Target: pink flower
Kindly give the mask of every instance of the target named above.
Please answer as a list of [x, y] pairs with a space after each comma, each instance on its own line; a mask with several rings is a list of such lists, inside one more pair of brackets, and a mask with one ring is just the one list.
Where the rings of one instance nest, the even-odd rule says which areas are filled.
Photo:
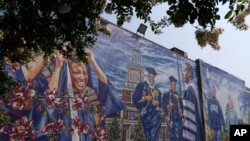
[[47, 95], [45, 97], [45, 101], [48, 107], [49, 108], [53, 108], [55, 105], [56, 99], [54, 95], [52, 94]]
[[103, 113], [99, 113], [98, 116], [98, 120], [102, 121], [103, 120], [105, 119], [105, 114]]
[[61, 119], [57, 120], [56, 124], [57, 122], [57, 128], [58, 126], [57, 131], [61, 132], [65, 130], [66, 129], [66, 125], [64, 124], [63, 120], [59, 120]]
[[57, 109], [59, 113], [61, 113], [65, 111], [65, 109], [69, 108], [68, 107], [68, 104], [65, 100], [61, 99], [60, 100], [58, 103]]
[[60, 98], [56, 98], [57, 94], [56, 90], [52, 90], [51, 92], [51, 90], [47, 90], [45, 93], [45, 101], [48, 107], [49, 108], [53, 108], [57, 102], [58, 103], [60, 100]]
[[79, 128], [81, 124], [80, 118], [79, 117], [75, 117], [72, 121], [72, 125], [74, 129]]
[[69, 129], [69, 134], [71, 137], [74, 133], [74, 130], [71, 126]]
[[83, 96], [82, 99], [83, 103], [87, 103], [88, 101], [88, 96]]
[[78, 133], [78, 134], [85, 133], [83, 134], [87, 134], [89, 130], [90, 126], [90, 124], [85, 122], [83, 122], [79, 125], [81, 126], [78, 126], [78, 130], [79, 128]]
[[102, 141], [103, 140], [107, 138], [108, 136], [107, 132], [104, 128], [100, 127], [97, 127], [94, 134], [95, 134], [95, 135], [97, 139]]
[[28, 82], [26, 87], [23, 86], [19, 83], [17, 87], [13, 90], [14, 96], [11, 100], [12, 102], [12, 107], [15, 109], [23, 110], [28, 108], [30, 104], [31, 100], [32, 102], [32, 98], [35, 94], [35, 91], [31, 88], [35, 87], [30, 83]]
[[10, 138], [10, 141], [22, 140], [26, 140], [24, 139], [26, 138], [28, 133], [29, 133], [29, 131], [31, 128], [31, 126], [33, 122], [32, 120], [28, 120], [27, 117], [21, 117], [21, 118], [15, 121], [13, 126], [8, 134], [9, 134]]
[[29, 104], [32, 100], [32, 98], [30, 97], [24, 97], [23, 93], [19, 92], [17, 93], [16, 93], [14, 97], [10, 100], [12, 100], [12, 107], [15, 109], [24, 110], [27, 105], [29, 105]]
[[72, 99], [73, 104], [72, 105], [72, 109], [75, 110], [82, 110], [83, 104], [84, 104], [82, 98], [78, 96], [80, 95], [75, 95], [74, 99]]
[[64, 124], [63, 120], [58, 119], [57, 121], [51, 122], [45, 125], [42, 130], [43, 134], [45, 132], [58, 132], [56, 131], [60, 132], [64, 131], [66, 128], [65, 124]]

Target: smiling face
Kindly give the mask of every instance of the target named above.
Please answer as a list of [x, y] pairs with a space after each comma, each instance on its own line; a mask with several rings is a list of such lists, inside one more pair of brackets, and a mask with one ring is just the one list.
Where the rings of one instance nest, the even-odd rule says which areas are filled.
[[71, 80], [72, 81], [73, 91], [81, 92], [86, 88], [88, 80], [88, 73], [86, 65], [83, 63], [72, 63], [70, 68]]
[[173, 82], [173, 80], [170, 84], [170, 91], [174, 92], [176, 89], [176, 82]]
[[149, 76], [149, 82], [150, 84], [154, 84], [155, 82], [155, 75], [154, 75], [150, 73], [149, 72], [148, 78]]

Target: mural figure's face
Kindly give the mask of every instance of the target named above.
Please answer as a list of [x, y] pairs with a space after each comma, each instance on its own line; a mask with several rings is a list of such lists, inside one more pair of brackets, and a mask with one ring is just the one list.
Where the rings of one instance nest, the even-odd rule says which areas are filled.
[[154, 84], [155, 82], [155, 75], [154, 75], [150, 73], [149, 72], [148, 78], [149, 76], [149, 82], [150, 84]]
[[170, 89], [171, 91], [175, 91], [176, 89], [176, 83], [175, 82], [171, 82], [170, 85]]
[[234, 107], [233, 99], [230, 95], [229, 97], [229, 107], [232, 108]]
[[216, 97], [216, 90], [214, 86], [211, 87], [212, 98], [215, 99]]
[[72, 63], [71, 66], [70, 72], [71, 76], [72, 86], [74, 91], [80, 92], [83, 91], [87, 84], [88, 80], [88, 73], [86, 65], [83, 63]]
[[185, 64], [183, 64], [182, 69], [182, 75], [183, 77], [185, 82], [188, 82], [190, 78], [191, 72], [188, 71], [188, 66]]

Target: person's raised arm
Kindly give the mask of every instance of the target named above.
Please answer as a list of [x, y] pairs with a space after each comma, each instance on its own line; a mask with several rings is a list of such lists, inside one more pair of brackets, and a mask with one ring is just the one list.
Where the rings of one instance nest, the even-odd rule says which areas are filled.
[[32, 81], [40, 72], [44, 66], [44, 60], [42, 54], [41, 56], [37, 56], [34, 61], [29, 62], [27, 65], [22, 65], [22, 70], [26, 81]]
[[107, 84], [107, 78], [103, 71], [101, 69], [97, 62], [96, 62], [93, 52], [89, 50], [84, 51], [86, 52], [89, 63], [91, 64], [97, 74], [100, 81], [106, 84]]
[[57, 85], [59, 85], [60, 75], [61, 68], [66, 59], [64, 58], [63, 57], [60, 53], [59, 55], [59, 52], [56, 52], [55, 56], [55, 60], [56, 64], [54, 69], [50, 80], [48, 85], [50, 90], [54, 90], [53, 89], [57, 90], [59, 86]]

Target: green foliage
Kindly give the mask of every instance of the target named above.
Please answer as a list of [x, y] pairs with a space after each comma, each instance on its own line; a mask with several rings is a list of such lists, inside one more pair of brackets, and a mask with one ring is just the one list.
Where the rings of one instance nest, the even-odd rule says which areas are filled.
[[[225, 19], [230, 20], [234, 17], [241, 11], [244, 9], [244, 5], [246, 2], [242, 0], [191, 0], [193, 1], [183, 0], [179, 1], [173, 0], [153, 0], [155, 1], [149, 0], [133, 0], [125, 1], [115, 0], [111, 0], [106, 8], [106, 12], [110, 13], [114, 12], [118, 18], [119, 26], [126, 21], [126, 17], [130, 17], [134, 15], [138, 18], [144, 20], [145, 23], [150, 21], [151, 28], [156, 34], [161, 33], [160, 29], [166, 26], [172, 24], [176, 27], [181, 27], [188, 23], [193, 24], [197, 24], [205, 29], [208, 28], [213, 29], [218, 19], [219, 21], [221, 16], [218, 13], [220, 5], [228, 4], [230, 15], [224, 16]], [[158, 22], [152, 20], [150, 16], [153, 7], [161, 3], [166, 3], [169, 5], [166, 9], [166, 15]]]
[[142, 120], [138, 119], [138, 123], [135, 129], [135, 139], [134, 137], [133, 141], [146, 141], [145, 135], [144, 135], [141, 121]]
[[117, 141], [121, 140], [121, 135], [120, 137], [121, 132], [120, 125], [116, 117], [114, 118], [113, 119], [113, 120], [110, 126], [108, 134], [108, 141]]
[[6, 111], [0, 111], [0, 129], [6, 127], [10, 122], [10, 116], [8, 116]]
[[[9, 103], [10, 95], [10, 91], [14, 89], [15, 86], [17, 86], [17, 82], [14, 78], [13, 80], [12, 77], [8, 75], [3, 66], [7, 65], [6, 64], [5, 62], [0, 60], [0, 82], [1, 80], [0, 87], [0, 97], [2, 97], [5, 103]], [[1, 59], [1, 55], [0, 57]], [[1, 107], [1, 103], [0, 105]]]
[[[221, 19], [219, 14], [218, 16], [219, 7], [218, 9], [219, 4], [228, 4], [230, 11], [226, 14], [225, 18], [230, 20], [244, 8], [244, 0], [195, 0], [191, 1], [185, 0], [180, 1], [172, 0], [129, 0], [125, 1], [121, 0], [112, 0], [107, 2], [106, 0], [34, 0], [1, 0], [0, 5], [0, 61], [3, 62], [5, 58], [9, 58], [13, 62], [19, 62], [26, 63], [30, 61], [36, 53], [42, 52], [46, 58], [52, 55], [54, 50], [57, 49], [66, 56], [75, 50], [80, 60], [86, 61], [84, 48], [90, 47], [94, 45], [96, 38], [92, 33], [99, 31], [105, 33], [105, 29], [96, 27], [100, 20], [100, 15], [104, 10], [108, 13], [114, 13], [117, 18], [117, 23], [120, 27], [125, 21], [129, 21], [134, 14], [138, 18], [150, 23], [152, 29], [156, 34], [161, 33], [161, 29], [172, 24], [177, 27], [181, 27], [188, 22], [192, 24], [196, 23], [200, 26], [204, 28], [210, 27], [213, 28], [217, 20]], [[153, 7], [162, 3], [168, 3], [169, 7], [166, 8], [166, 15], [158, 22], [152, 20], [150, 16]], [[62, 43], [70, 40], [73, 46], [66, 51], [62, 49]], [[8, 90], [1, 86], [0, 92], [4, 92]], [[4, 80], [9, 80], [8, 78], [4, 77]], [[19, 51], [21, 47], [24, 51]], [[2, 63], [0, 67], [4, 67]]]

